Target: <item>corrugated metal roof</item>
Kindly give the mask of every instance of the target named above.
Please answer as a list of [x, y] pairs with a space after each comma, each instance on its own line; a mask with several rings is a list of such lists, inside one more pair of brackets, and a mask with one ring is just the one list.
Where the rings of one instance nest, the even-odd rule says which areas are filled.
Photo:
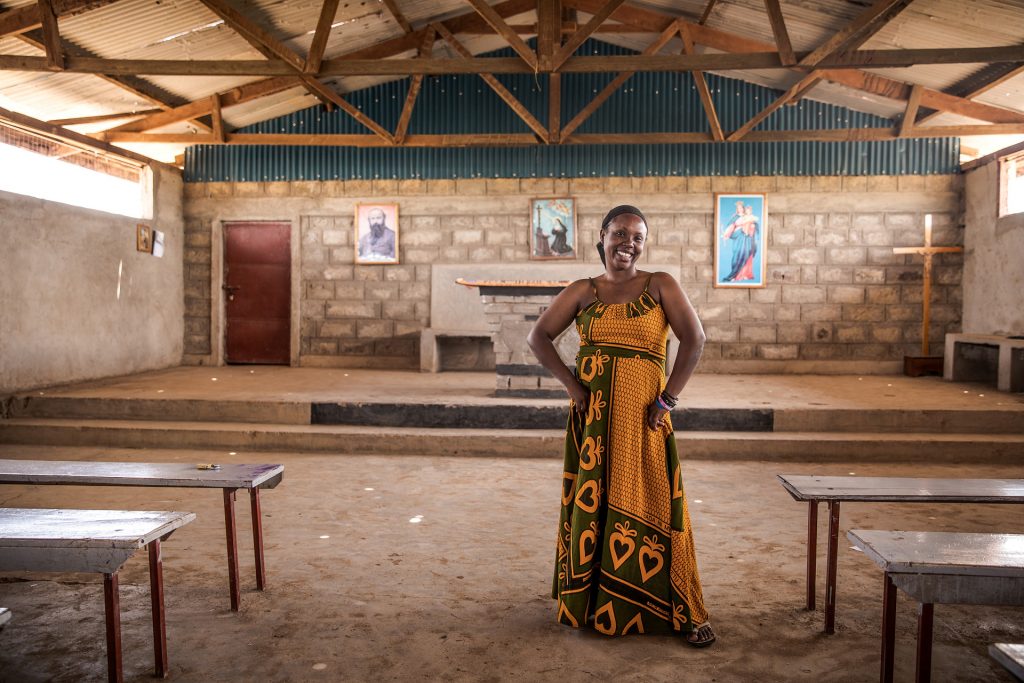
[[[140, 59], [236, 59], [257, 57], [257, 52], [197, 0], [123, 0], [60, 20], [62, 35], [100, 56]], [[1024, 43], [1024, 2], [1019, 0], [917, 0], [865, 44], [866, 49], [1009, 45]], [[134, 108], [133, 95], [126, 100], [114, 97], [100, 79], [84, 74], [61, 80], [40, 79], [39, 74], [0, 72], [0, 96], [15, 93], [26, 100], [8, 98], [11, 108], [45, 118], [59, 118], [80, 113], [107, 113]], [[872, 4], [866, 0], [782, 0], [782, 10], [795, 49], [808, 51], [824, 41]], [[240, 11], [304, 57], [320, 14], [321, 0], [233, 0]], [[336, 57], [401, 34], [400, 28], [379, 0], [340, 3], [324, 56]], [[717, 3], [707, 25], [772, 44], [774, 40], [762, 0], [723, 0]], [[836, 85], [820, 84], [807, 97], [886, 117], [896, 115], [904, 108], [900, 102], [866, 94]], [[309, 106], [310, 98], [298, 90], [225, 110], [229, 125], [244, 125]], [[969, 82], [980, 67], [973, 65], [925, 66], [877, 71], [901, 80], [943, 90], [958, 82]], [[185, 100], [195, 100], [257, 78], [151, 77], [147, 79]], [[465, 0], [396, 0], [404, 16], [417, 27], [433, 20], [471, 11]], [[644, 0], [636, 5], [694, 20], [701, 15], [708, 0]], [[977, 99], [1024, 112], [1024, 79], [1019, 78]], [[727, 76], [782, 89], [795, 80], [794, 72], [781, 71], [729, 72]], [[331, 79], [341, 93], [379, 85], [395, 78], [363, 76]], [[638, 51], [648, 45], [650, 35], [601, 33], [599, 38]], [[498, 36], [461, 35], [460, 39], [475, 55], [503, 44]], [[30, 54], [20, 42], [7, 39], [0, 41], [0, 54]], [[508, 19], [509, 23], [532, 23], [536, 16], [531, 11]], [[33, 4], [33, 0], [0, 0], [0, 7], [9, 8]], [[662, 53], [680, 49], [676, 39]], [[578, 21], [584, 23], [590, 16], [580, 11]], [[440, 42], [434, 52], [444, 54], [446, 49]], [[69, 102], [76, 99], [82, 102], [76, 110]], [[961, 120], [947, 115], [941, 121]]]

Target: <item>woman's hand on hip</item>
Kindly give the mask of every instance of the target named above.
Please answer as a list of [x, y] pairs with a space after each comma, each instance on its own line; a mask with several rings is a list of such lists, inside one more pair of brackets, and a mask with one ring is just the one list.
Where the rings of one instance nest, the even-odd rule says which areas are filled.
[[657, 430], [666, 425], [669, 412], [659, 406], [656, 402], [652, 402], [648, 407], [647, 412], [647, 426], [653, 430]]

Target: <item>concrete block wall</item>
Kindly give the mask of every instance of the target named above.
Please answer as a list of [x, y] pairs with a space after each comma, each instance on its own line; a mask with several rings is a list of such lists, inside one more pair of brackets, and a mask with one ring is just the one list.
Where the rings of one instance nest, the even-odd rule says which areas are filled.
[[[933, 214], [935, 245], [962, 245], [962, 190], [959, 176], [875, 176], [871, 177], [715, 177], [326, 181], [247, 183], [191, 183], [186, 185], [185, 362], [217, 362], [217, 306], [217, 222], [229, 220], [290, 219], [298, 232], [295, 285], [299, 311], [293, 316], [298, 332], [293, 364], [402, 368], [418, 368], [418, 333], [430, 324], [430, 276], [432, 264], [527, 263], [530, 197], [571, 196], [577, 199], [579, 260], [602, 272], [594, 245], [603, 213], [618, 203], [635, 203], [647, 214], [652, 234], [643, 260], [653, 263], [681, 263], [681, 284], [698, 310], [709, 338], [700, 370], [714, 372], [849, 372], [896, 371], [904, 354], [920, 352], [922, 269], [920, 257], [892, 254], [892, 247], [922, 244], [924, 215]], [[719, 289], [712, 286], [714, 243], [714, 192], [767, 192], [767, 287], [756, 289]], [[354, 265], [352, 215], [356, 202], [397, 202], [400, 207], [400, 265]], [[939, 350], [945, 332], [960, 330], [962, 254], [944, 254], [935, 259], [929, 340]]]

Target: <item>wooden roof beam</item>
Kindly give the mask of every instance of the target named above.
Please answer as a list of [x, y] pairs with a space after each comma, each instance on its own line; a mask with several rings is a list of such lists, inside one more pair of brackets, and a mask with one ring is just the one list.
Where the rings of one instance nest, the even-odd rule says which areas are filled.
[[512, 48], [526, 63], [535, 72], [538, 68], [537, 56], [519, 36], [516, 32], [512, 31], [502, 16], [483, 0], [465, 0], [498, 34], [504, 38]]
[[573, 34], [552, 58], [550, 66], [552, 71], [557, 71], [573, 54], [613, 12], [623, 4], [624, 0], [607, 0], [604, 4], [591, 18], [585, 25]]
[[[121, 89], [131, 93], [135, 96], [157, 105], [162, 110], [169, 110], [174, 106], [173, 102], [154, 85], [138, 77], [130, 75], [118, 75], [96, 74], [96, 76]], [[45, 49], [41, 32], [32, 30], [17, 35], [18, 39], [41, 50]], [[74, 56], [89, 55], [87, 51], [66, 40], [61, 39], [62, 51], [68, 56]], [[206, 131], [212, 130], [205, 123], [199, 120], [192, 120], [192, 124], [201, 130]], [[148, 114], [154, 112], [144, 112]]]
[[[887, 22], [893, 18], [914, 0], [878, 0], [869, 9], [863, 12], [842, 30], [838, 32], [800, 61], [799, 66], [813, 68], [826, 58], [838, 52], [855, 49], [865, 42]], [[821, 75], [812, 71], [790, 88], [781, 96], [745, 123], [730, 135], [729, 140], [735, 141], [741, 138], [783, 105], [803, 96], [821, 80]]]
[[324, 53], [340, 0], [324, 0], [316, 27], [303, 70], [307, 73], [314, 74], [319, 71]]
[[766, 10], [770, 21], [782, 64], [786, 66], [791, 66], [795, 64], [796, 60], [780, 6], [779, 0], [765, 0]]
[[[560, 135], [560, 141], [570, 135], [587, 119], [630, 78], [634, 75], [635, 72], [624, 72], [619, 74], [609, 83], [574, 117], [566, 125]], [[644, 55], [652, 55], [656, 53], [670, 41], [679, 31], [679, 23], [674, 22], [663, 30], [656, 40], [644, 50]]]
[[[537, 23], [536, 27], [537, 51], [540, 67], [543, 71], [549, 69], [552, 57], [562, 44], [562, 12], [560, 0], [537, 0]], [[516, 27], [510, 26], [512, 30], [517, 32]]]
[[396, 22], [406, 34], [412, 34], [414, 30], [411, 25], [398, 7], [396, 0], [382, 0], [385, 6]]
[[48, 65], [57, 70], [64, 70], [64, 53], [58, 25], [57, 15], [52, 0], [38, 0], [37, 4], [40, 16], [44, 46]]
[[[691, 74], [697, 88], [711, 131], [713, 140], [717, 142], [724, 142], [724, 135], [718, 115], [703, 72], [699, 70], [691, 70]], [[685, 24], [679, 23], [680, 33], [683, 44], [683, 52], [688, 55], [694, 53], [695, 47], [689, 29]]]
[[915, 126], [915, 122], [920, 104], [923, 86], [914, 85], [900, 125], [899, 137], [907, 137], [912, 133]]
[[[39, 2], [0, 12], [0, 38], [40, 28], [43, 24], [43, 18]], [[116, 0], [63, 0], [52, 6], [55, 16], [69, 17], [110, 4]]]
[[[481, 73], [480, 76], [492, 89], [542, 140], [546, 140], [548, 131], [510, 91], [491, 74]], [[457, 53], [464, 57], [470, 57], [471, 53], [463, 46], [444, 24], [439, 22], [432, 24], [440, 35], [447, 41]]]
[[[752, 131], [739, 142], [844, 142], [899, 140], [898, 131], [891, 127], [879, 128], [819, 129], [775, 131]], [[391, 146], [378, 136], [367, 134], [249, 134], [227, 133], [226, 144], [245, 145], [380, 147]], [[533, 134], [500, 134], [457, 134], [411, 135], [406, 137], [403, 146], [410, 147], [470, 147], [535, 146], [544, 141]], [[668, 132], [662, 133], [585, 134], [563, 136], [561, 143], [574, 145], [619, 144], [684, 144], [713, 142], [710, 132]], [[1024, 134], [1024, 124], [992, 124], [988, 125], [914, 127], [907, 138], [940, 138], [985, 135]], [[154, 134], [125, 132], [111, 135], [111, 142], [216, 144], [213, 134]]]
[[[396, 144], [401, 145], [406, 136], [408, 127], [418, 95], [420, 91], [423, 78], [423, 74], [416, 74], [411, 77], [409, 90], [393, 136]], [[432, 51], [436, 35], [436, 29], [429, 27], [419, 51], [419, 58], [428, 58]]]

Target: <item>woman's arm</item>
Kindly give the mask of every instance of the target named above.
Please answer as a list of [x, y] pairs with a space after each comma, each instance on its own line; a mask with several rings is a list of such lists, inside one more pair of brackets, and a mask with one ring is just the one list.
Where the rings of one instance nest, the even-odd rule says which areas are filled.
[[[674, 363], [666, 382], [666, 391], [673, 396], [679, 396], [690, 378], [701, 356], [706, 337], [696, 312], [678, 283], [667, 273], [656, 273], [652, 280], [655, 291], [651, 292], [658, 297], [667, 319], [668, 324], [679, 341], [679, 349]], [[654, 430], [668, 411], [663, 410], [655, 403], [648, 408], [648, 424]]]
[[556, 296], [552, 303], [540, 316], [527, 338], [528, 344], [541, 364], [564, 386], [575, 404], [577, 410], [585, 410], [588, 396], [588, 391], [578, 380], [571, 370], [563, 363], [552, 341], [570, 325], [586, 300], [590, 298], [590, 285], [588, 280], [579, 280], [569, 286]]

